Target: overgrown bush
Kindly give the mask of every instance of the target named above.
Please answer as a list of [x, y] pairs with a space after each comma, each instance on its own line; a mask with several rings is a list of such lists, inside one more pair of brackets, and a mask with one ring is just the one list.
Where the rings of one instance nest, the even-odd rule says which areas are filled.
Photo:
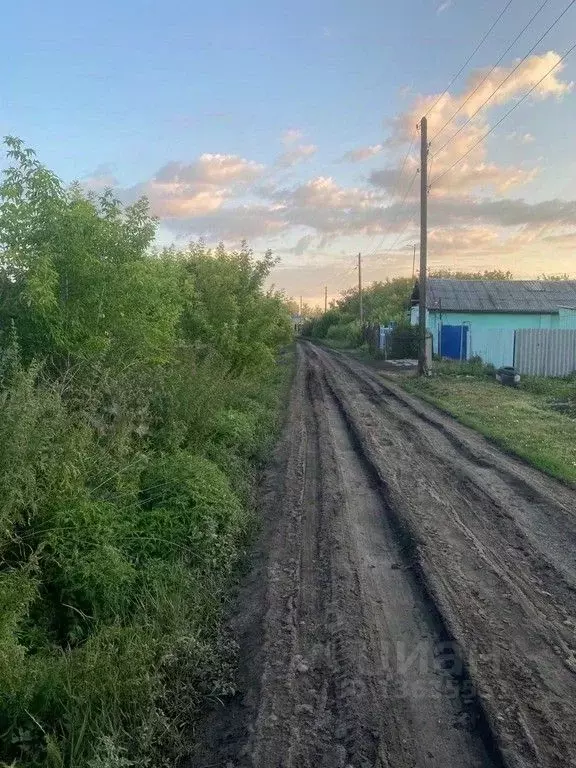
[[249, 489], [254, 467], [273, 431], [279, 387], [287, 372], [274, 365], [280, 346], [290, 340], [290, 322], [281, 296], [265, 291], [262, 284], [274, 262], [270, 253], [258, 261], [246, 246], [237, 251], [193, 245], [184, 251], [151, 252], [155, 226], [143, 200], [126, 209], [109, 193], [96, 197], [65, 187], [16, 139], [7, 140], [10, 163], [0, 187], [0, 701], [0, 762], [23, 767], [110, 768], [133, 765], [160, 765], [183, 750], [184, 724], [194, 717], [200, 701], [227, 691], [229, 659], [221, 653], [218, 629], [223, 597], [250, 520]]
[[363, 341], [361, 324], [356, 320], [329, 326], [325, 339], [336, 342], [345, 347], [353, 348], [361, 345]]

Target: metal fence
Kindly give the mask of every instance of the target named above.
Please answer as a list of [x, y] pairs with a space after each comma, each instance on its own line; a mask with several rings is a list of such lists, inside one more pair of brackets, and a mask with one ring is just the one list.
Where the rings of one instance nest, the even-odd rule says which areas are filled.
[[[418, 330], [417, 326], [409, 327], [387, 326], [376, 324], [369, 324], [364, 327], [362, 332], [364, 341], [373, 352], [379, 352], [384, 359], [417, 359], [419, 345]], [[432, 356], [432, 344], [430, 335], [429, 348], [429, 360]]]
[[576, 371], [576, 330], [560, 329], [525, 329], [515, 331], [514, 367], [522, 374], [538, 376], [559, 377], [566, 376]]

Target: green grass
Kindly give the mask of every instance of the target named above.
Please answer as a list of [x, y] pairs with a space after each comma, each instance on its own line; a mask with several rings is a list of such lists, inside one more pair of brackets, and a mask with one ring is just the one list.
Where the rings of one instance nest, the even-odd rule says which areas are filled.
[[[234, 646], [223, 633], [222, 622], [234, 580], [257, 520], [252, 505], [258, 475], [280, 427], [293, 367], [293, 349], [284, 350], [277, 365], [256, 377], [218, 378], [219, 369], [208, 360], [206, 374], [214, 390], [201, 401], [203, 411], [198, 414], [199, 384], [209, 387], [199, 366], [193, 379], [185, 369], [171, 382], [176, 396], [158, 406], [158, 416], [148, 420], [161, 425], [149, 436], [127, 440], [118, 427], [97, 435], [92, 427], [97, 411], [68, 411], [55, 384], [39, 379], [35, 370], [17, 369], [5, 391], [0, 390], [0, 483], [4, 545], [0, 581], [0, 731], [0, 765], [18, 768], [126, 768], [131, 765], [170, 766], [189, 753], [196, 720], [206, 706], [234, 692]], [[192, 390], [190, 403], [182, 403], [181, 388]], [[145, 387], [136, 400], [144, 402]]]
[[566, 482], [576, 483], [576, 420], [571, 409], [563, 414], [552, 407], [555, 401], [576, 404], [576, 380], [526, 378], [518, 389], [503, 387], [490, 378], [485, 371], [472, 369], [475, 375], [470, 375], [471, 368], [443, 364], [438, 374], [439, 365], [434, 364], [435, 375], [427, 380], [407, 379], [402, 383], [406, 390], [437, 406], [490, 439], [507, 451], [517, 455], [539, 469]]

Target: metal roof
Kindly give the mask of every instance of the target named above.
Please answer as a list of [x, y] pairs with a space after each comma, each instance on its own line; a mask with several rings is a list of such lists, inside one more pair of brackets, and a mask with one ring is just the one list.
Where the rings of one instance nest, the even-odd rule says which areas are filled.
[[[560, 307], [576, 307], [576, 281], [547, 281], [525, 280], [518, 281], [506, 280], [465, 280], [429, 278], [427, 282], [427, 309], [432, 310], [482, 312], [529, 313], [557, 313]], [[418, 282], [416, 284], [412, 298], [417, 302], [418, 294]]]

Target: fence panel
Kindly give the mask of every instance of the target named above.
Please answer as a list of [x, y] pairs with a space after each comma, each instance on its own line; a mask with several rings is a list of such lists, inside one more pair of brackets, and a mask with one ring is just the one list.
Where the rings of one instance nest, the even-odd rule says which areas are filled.
[[509, 366], [513, 365], [514, 359], [514, 339], [515, 333], [513, 329], [501, 328], [497, 329], [487, 328], [489, 329], [477, 328], [474, 324], [470, 334], [469, 357], [479, 356], [485, 363], [490, 363], [496, 367]]
[[566, 376], [576, 371], [576, 330], [562, 329], [524, 329], [515, 331], [515, 346], [514, 365], [521, 374], [530, 375], [556, 377]]

